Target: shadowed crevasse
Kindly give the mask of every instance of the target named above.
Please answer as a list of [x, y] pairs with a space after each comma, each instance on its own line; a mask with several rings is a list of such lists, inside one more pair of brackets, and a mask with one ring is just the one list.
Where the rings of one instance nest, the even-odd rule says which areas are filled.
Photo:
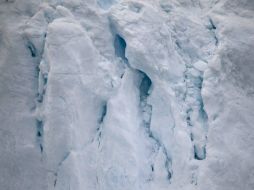
[[[172, 160], [169, 155], [165, 146], [153, 133], [150, 128], [152, 115], [152, 107], [153, 106], [148, 103], [148, 98], [151, 92], [152, 82], [150, 78], [144, 72], [140, 71], [139, 70], [140, 76], [142, 79], [139, 87], [140, 95], [140, 104], [141, 110], [143, 117], [143, 125], [148, 136], [152, 141], [155, 149], [158, 150], [154, 153], [158, 155], [159, 149], [161, 149], [165, 157], [165, 161], [164, 165], [167, 173], [167, 178], [170, 183], [172, 176]], [[153, 162], [151, 166], [151, 170], [153, 173], [155, 169], [154, 167], [154, 163]]]
[[[134, 69], [136, 73], [137, 71], [139, 74], [140, 79], [139, 82], [140, 82], [138, 86], [139, 88], [140, 104], [140, 110], [142, 114], [142, 119], [143, 127], [144, 127], [147, 134], [147, 137], [150, 138], [152, 144], [157, 151], [155, 152], [156, 156], [161, 148], [165, 158], [165, 163], [164, 163], [168, 181], [170, 182], [170, 181], [172, 177], [172, 160], [169, 155], [166, 148], [162, 142], [154, 135], [150, 129], [152, 114], [152, 105], [148, 104], [147, 100], [151, 92], [152, 82], [152, 81], [145, 72], [132, 68], [127, 59], [125, 49], [126, 51], [127, 44], [123, 37], [122, 38], [119, 34], [115, 34], [114, 45], [115, 51], [115, 55], [123, 60], [126, 65], [131, 69]], [[156, 168], [153, 167], [154, 163], [152, 163], [151, 172], [152, 170], [153, 173]], [[110, 27], [114, 29], [113, 25]]]
[[128, 64], [128, 59], [126, 57], [125, 52], [127, 45], [125, 41], [120, 35], [116, 34], [115, 37], [114, 42], [115, 54], [116, 56], [121, 58], [124, 62], [124, 63]]

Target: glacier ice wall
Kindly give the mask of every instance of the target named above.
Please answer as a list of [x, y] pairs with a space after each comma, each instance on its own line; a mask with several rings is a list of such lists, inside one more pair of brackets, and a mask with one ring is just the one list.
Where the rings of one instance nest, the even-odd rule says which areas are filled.
[[160, 190], [252, 190], [254, 186], [254, 147], [253, 109], [254, 105], [254, 4], [252, 0], [19, 0], [0, 0], [0, 189], [7, 190]]

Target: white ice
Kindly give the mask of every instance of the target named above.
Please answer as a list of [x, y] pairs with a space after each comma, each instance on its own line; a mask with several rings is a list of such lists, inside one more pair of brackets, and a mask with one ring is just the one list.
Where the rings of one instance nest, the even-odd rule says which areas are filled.
[[248, 0], [60, 0], [0, 0], [0, 190], [188, 190], [254, 190], [254, 126], [254, 75], [254, 0]]

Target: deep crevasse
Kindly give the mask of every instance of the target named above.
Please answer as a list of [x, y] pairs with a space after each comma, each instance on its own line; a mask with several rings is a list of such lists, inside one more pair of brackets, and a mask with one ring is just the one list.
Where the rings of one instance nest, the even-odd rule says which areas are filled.
[[15, 189], [104, 190], [162, 190], [166, 189], [197, 190], [243, 189], [250, 190], [254, 188], [252, 158], [254, 151], [252, 147], [254, 131], [252, 125], [253, 91], [253, 28], [254, 4], [249, 0], [243, 2], [224, 0], [216, 1], [210, 0], [190, 1], [144, 0], [106, 0], [36, 1], [0, 1], [0, 119], [1, 123], [0, 130], [0, 189]]

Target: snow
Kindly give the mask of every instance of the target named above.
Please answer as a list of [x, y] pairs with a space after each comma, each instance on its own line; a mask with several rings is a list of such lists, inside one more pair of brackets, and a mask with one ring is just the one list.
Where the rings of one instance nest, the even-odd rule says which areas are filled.
[[254, 90], [253, 82], [254, 38], [254, 5], [252, 0], [177, 0], [70, 0], [35, 0], [1, 0], [0, 5], [0, 178], [0, 189], [7, 190], [29, 189], [38, 190], [52, 189], [63, 190], [144, 190], [235, 190], [239, 189], [250, 190], [254, 189], [253, 138], [254, 130], [253, 126]]

